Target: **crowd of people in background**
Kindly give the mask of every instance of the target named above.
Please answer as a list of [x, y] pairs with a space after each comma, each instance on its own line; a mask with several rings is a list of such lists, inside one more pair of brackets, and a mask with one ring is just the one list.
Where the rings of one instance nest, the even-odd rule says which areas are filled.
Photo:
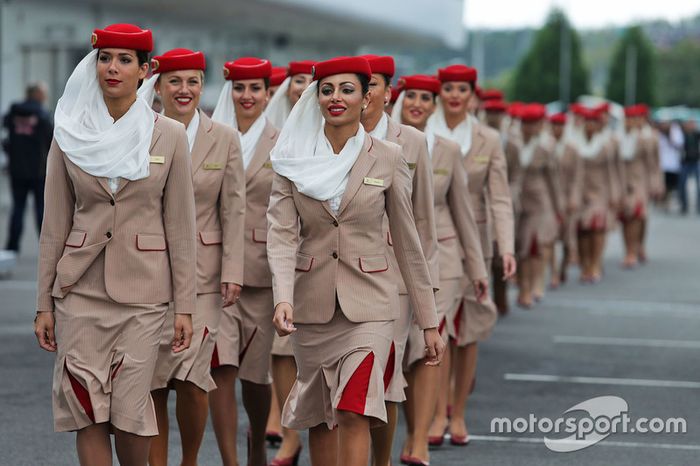
[[[571, 267], [578, 266], [580, 282], [591, 286], [604, 278], [603, 255], [611, 233], [620, 231], [626, 251], [621, 267], [632, 269], [647, 261], [645, 243], [650, 205], [677, 188], [683, 213], [688, 211], [686, 180], [698, 176], [699, 135], [693, 121], [653, 123], [650, 110], [643, 102], [623, 108], [613, 103], [574, 104], [551, 113], [543, 103], [506, 102], [502, 91], [479, 88], [477, 70], [462, 64], [449, 65], [430, 74], [396, 77], [393, 57], [372, 55], [297, 61], [278, 71], [265, 58], [241, 57], [222, 64], [225, 82], [212, 115], [198, 108], [207, 64], [203, 52], [177, 48], [148, 59], [154, 45], [150, 30], [121, 23], [94, 31], [91, 51], [75, 69], [57, 106], [53, 142], [41, 86], [29, 87], [27, 102], [13, 106], [5, 121], [14, 203], [8, 248], [16, 251], [28, 191], [40, 200], [46, 183], [46, 210], [41, 228], [36, 333], [41, 348], [57, 353], [53, 384], [55, 430], [76, 432], [80, 464], [111, 464], [111, 432], [121, 464], [166, 466], [168, 457], [168, 394], [174, 389], [183, 465], [195, 465], [210, 413], [223, 465], [238, 465], [236, 379], [241, 380], [243, 402], [249, 421], [246, 462], [253, 466], [297, 465], [303, 447], [296, 431], [308, 430], [311, 463], [320, 466], [390, 465], [399, 407], [404, 409], [407, 431], [399, 461], [406, 465], [427, 465], [446, 440], [456, 449], [470, 444], [466, 418], [470, 395], [475, 389], [479, 344], [489, 337], [500, 315], [509, 313], [508, 285], [518, 286], [517, 306], [532, 310], [549, 290], [569, 281]], [[279, 448], [268, 464], [267, 443]]]

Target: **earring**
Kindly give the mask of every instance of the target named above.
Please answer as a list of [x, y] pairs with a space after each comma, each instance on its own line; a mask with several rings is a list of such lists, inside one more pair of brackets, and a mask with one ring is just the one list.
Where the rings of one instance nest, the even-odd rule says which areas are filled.
[[363, 105], [362, 108], [362, 110], [366, 110], [367, 106], [368, 105]]

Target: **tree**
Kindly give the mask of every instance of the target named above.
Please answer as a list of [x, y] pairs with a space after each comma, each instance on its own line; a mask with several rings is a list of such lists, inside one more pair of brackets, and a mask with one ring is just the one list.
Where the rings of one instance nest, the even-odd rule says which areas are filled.
[[[530, 49], [520, 62], [516, 70], [510, 94], [515, 100], [539, 102], [547, 102], [562, 100], [568, 103], [588, 92], [588, 72], [583, 63], [579, 36], [571, 26], [563, 11], [555, 9], [550, 13], [546, 23], [536, 34], [532, 45]], [[562, 56], [568, 61], [569, 66], [560, 66]]]
[[659, 102], [663, 106], [684, 105], [692, 107], [700, 107], [700, 86], [698, 86], [698, 78], [700, 74], [700, 43], [688, 39], [678, 43], [668, 50], [659, 53], [659, 78], [658, 82]]
[[608, 99], [627, 105], [642, 102], [652, 105], [656, 104], [655, 85], [656, 59], [654, 47], [648, 39], [640, 26], [635, 26], [627, 29], [617, 43], [614, 50], [609, 70], [606, 93]]

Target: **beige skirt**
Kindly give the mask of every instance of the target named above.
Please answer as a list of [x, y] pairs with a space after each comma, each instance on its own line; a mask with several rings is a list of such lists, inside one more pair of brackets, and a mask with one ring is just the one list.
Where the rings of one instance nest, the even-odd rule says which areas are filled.
[[288, 357], [293, 357], [294, 355], [292, 346], [290, 338], [288, 336], [284, 337], [279, 336], [275, 332], [271, 353], [273, 356]]
[[220, 293], [197, 294], [196, 311], [192, 316], [193, 334], [190, 348], [179, 353], [172, 353], [172, 341], [174, 334], [173, 324], [175, 315], [172, 307], [169, 308], [161, 339], [155, 375], [151, 386], [152, 390], [166, 388], [172, 380], [189, 381], [208, 393], [216, 387], [210, 369], [214, 346], [222, 313], [222, 299]]
[[161, 336], [168, 307], [167, 303], [126, 305], [114, 302], [107, 295], [104, 282], [104, 251], [97, 258], [69, 294], [64, 299], [55, 299], [56, 337], [58, 348], [54, 369], [52, 394], [54, 419], [54, 427], [57, 432], [78, 430], [93, 424], [108, 422], [117, 429], [141, 436], [153, 436], [158, 434], [155, 412], [150, 392]]
[[387, 363], [392, 342], [393, 321], [352, 323], [338, 307], [331, 321], [324, 324], [296, 324], [297, 331], [290, 335], [297, 365], [297, 379], [283, 408], [282, 425], [300, 431], [325, 423], [330, 430], [337, 425], [336, 412], [340, 410], [353, 412], [373, 418], [377, 421], [386, 422], [387, 418], [384, 395]]
[[390, 351], [388, 369], [392, 373], [385, 395], [386, 401], [398, 403], [402, 402], [406, 400], [405, 389], [408, 385], [403, 373], [403, 362], [408, 342], [409, 335], [413, 320], [413, 313], [408, 295], [399, 294], [399, 303], [400, 309], [399, 318], [393, 322], [393, 341]]
[[[484, 302], [480, 303], [476, 300], [476, 295], [473, 283], [469, 282], [465, 286], [464, 296], [459, 306], [453, 311], [447, 314], [447, 325], [449, 336], [455, 341], [458, 346], [465, 346], [469, 344], [487, 339], [490, 335], [497, 320], [497, 310], [489, 295]], [[486, 271], [491, 271], [491, 259], [485, 259]]]
[[[457, 279], [440, 279], [440, 290], [435, 294], [437, 315], [438, 314], [439, 330], [443, 340], [447, 343], [449, 336], [446, 323], [448, 315], [454, 315], [461, 302], [464, 295], [466, 283], [465, 279], [455, 278]], [[403, 361], [403, 370], [406, 371], [410, 370], [411, 366], [425, 358], [425, 349], [424, 332], [414, 321], [411, 326], [407, 347]]]
[[[274, 314], [274, 304], [272, 288], [268, 287], [244, 287], [234, 311], [240, 318], [238, 356], [238, 377], [243, 380], [258, 384], [270, 384], [272, 380], [271, 375], [270, 355], [274, 336], [276, 332], [272, 321]], [[217, 339], [217, 345], [219, 349], [219, 357], [221, 362], [221, 352], [224, 342], [220, 346]], [[233, 352], [237, 347], [229, 346], [225, 351]]]

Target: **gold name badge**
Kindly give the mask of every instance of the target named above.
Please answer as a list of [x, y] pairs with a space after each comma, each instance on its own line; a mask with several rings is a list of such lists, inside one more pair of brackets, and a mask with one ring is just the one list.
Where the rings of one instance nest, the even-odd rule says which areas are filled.
[[410, 170], [414, 170], [416, 167], [416, 163], [413, 163], [407, 162], [408, 167]]
[[434, 169], [433, 171], [434, 175], [445, 175], [443, 176], [449, 175], [449, 170], [445, 169]]
[[364, 180], [364, 184], [367, 185], [383, 187], [384, 185], [384, 180], [382, 179], [378, 179], [369, 177], [365, 177]]
[[150, 163], [159, 164], [164, 164], [165, 162], [165, 157], [163, 156], [150, 156]]
[[223, 168], [223, 164], [221, 163], [205, 163], [203, 168], [206, 170], [220, 170]]
[[270, 162], [265, 162], [263, 165], [264, 168], [268, 168], [271, 169], [272, 167], [272, 163]]
[[488, 163], [489, 159], [489, 156], [485, 155], [479, 155], [481, 156], [476, 156], [474, 159], [476, 163]]

